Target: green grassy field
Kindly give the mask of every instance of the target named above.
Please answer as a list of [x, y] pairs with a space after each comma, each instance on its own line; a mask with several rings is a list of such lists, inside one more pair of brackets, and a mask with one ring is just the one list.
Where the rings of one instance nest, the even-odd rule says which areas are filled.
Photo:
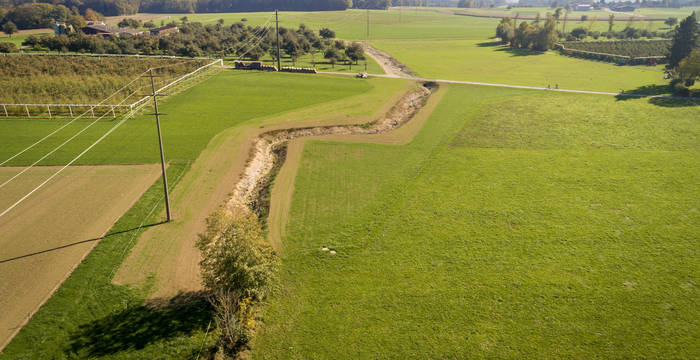
[[[700, 325], [697, 246], [698, 198], [700, 118], [695, 107], [666, 107], [644, 100], [619, 101], [611, 97], [458, 86], [452, 86], [415, 140], [408, 146], [314, 142], [307, 144], [297, 178], [283, 251], [283, 288], [264, 308], [263, 327], [255, 337], [253, 359], [290, 358], [694, 358], [700, 356], [698, 342]], [[334, 256], [320, 250], [324, 245], [339, 252]]]
[[[375, 10], [369, 11], [370, 33], [367, 37], [367, 11], [357, 10], [318, 12], [280, 12], [280, 26], [295, 27], [302, 23], [315, 30], [325, 27], [333, 29], [339, 38], [350, 40], [446, 39], [480, 39], [492, 37], [499, 19], [483, 18], [454, 15], [441, 9], [431, 9], [418, 11], [410, 10], [400, 11], [394, 8], [388, 11]], [[188, 15], [188, 20], [214, 24], [221, 18], [228, 24], [238, 22], [245, 18], [248, 25], [274, 24], [274, 14], [267, 12], [262, 13], [238, 13], [196, 14]], [[630, 24], [634, 27], [655, 30], [667, 28], [662, 22], [641, 22], [637, 21]], [[606, 21], [597, 21], [591, 29], [599, 31], [607, 31], [608, 25]], [[587, 22], [569, 21], [566, 26], [570, 29], [580, 26], [587, 27]], [[616, 21], [613, 29], [617, 31], [624, 29], [629, 23], [625, 21]], [[542, 9], [542, 18], [548, 12]], [[493, 11], [501, 14], [502, 8]]]
[[694, 12], [700, 13], [700, 7], [683, 7], [679, 8], [644, 8], [635, 10], [634, 14], [637, 14], [649, 17], [667, 18], [668, 17], [676, 17], [680, 19], [688, 16]]
[[45, 34], [15, 34], [11, 36], [12, 37], [5, 35], [3, 32], [3, 35], [0, 35], [0, 42], [10, 42], [16, 44], [17, 47], [20, 47], [22, 42], [28, 37], [32, 35], [36, 36], [40, 36]]
[[[443, 38], [469, 38], [476, 36], [480, 38], [490, 36], [494, 31], [497, 20], [470, 18], [426, 11], [417, 12], [413, 11], [400, 13], [396, 11], [372, 10], [370, 14], [370, 30], [369, 39], [420, 39]], [[326, 27], [335, 31], [338, 38], [349, 40], [367, 40], [366, 11], [358, 10], [349, 10], [345, 11], [315, 12], [280, 12], [280, 26], [295, 27], [302, 23], [315, 30]], [[235, 23], [246, 17], [248, 25], [262, 25], [269, 19], [273, 20], [269, 24], [274, 25], [274, 13], [227, 13], [225, 14], [195, 14], [187, 17], [192, 21], [199, 21], [205, 23], [215, 23], [220, 19], [224, 19], [226, 23]]]
[[545, 87], [549, 85], [553, 88], [558, 84], [560, 88], [617, 92], [623, 89], [628, 92], [643, 86], [664, 84], [662, 67], [640, 67], [616, 66], [612, 64], [565, 57], [551, 52], [543, 54], [531, 51], [503, 47], [492, 41], [462, 40], [441, 40], [439, 41], [418, 41], [372, 42], [374, 46], [393, 55], [422, 77]]
[[[157, 181], [138, 202], [124, 215], [49, 301], [39, 311], [0, 355], [0, 359], [76, 358], [151, 359], [193, 359], [201, 347], [208, 348], [216, 341], [212, 334], [204, 341], [205, 335], [211, 316], [205, 301], [188, 299], [189, 294], [152, 306], [144, 306], [144, 300], [149, 294], [149, 284], [137, 290], [111, 284], [112, 277], [131, 247], [145, 229], [162, 221], [162, 187]], [[255, 126], [265, 118], [370, 91], [377, 82], [334, 77], [293, 74], [225, 71], [172, 98], [162, 105], [161, 111], [170, 114], [162, 119], [166, 158], [170, 164], [168, 174], [172, 189], [213, 136], [225, 129], [240, 126]], [[81, 164], [153, 163], [158, 159], [155, 127], [151, 117], [141, 116], [130, 121], [87, 154]], [[1, 159], [6, 157], [57, 127], [60, 122], [24, 120], [0, 120], [0, 130], [3, 146]], [[115, 123], [101, 121], [85, 136], [76, 139], [76, 143], [46, 160], [46, 164], [63, 164]], [[69, 130], [58, 133], [57, 139], [33, 150], [26, 157], [18, 158], [14, 165], [23, 165], [43, 154], [59, 140], [66, 140]], [[78, 129], [71, 127], [70, 132], [75, 133]]]
[[[161, 118], [165, 151], [168, 159], [180, 161], [193, 161], [212, 137], [226, 128], [238, 125], [250, 119], [337, 99], [366, 91], [372, 87], [369, 83], [349, 78], [334, 78], [296, 74], [279, 74], [273, 78], [264, 73], [227, 70], [210, 78], [204, 83], [185, 92], [172, 101], [166, 101], [162, 106], [162, 111], [169, 114]], [[152, 117], [142, 115], [129, 120], [106, 139], [83, 157], [77, 164], [129, 164], [156, 163], [159, 159], [154, 121]], [[3, 146], [0, 150], [0, 157], [3, 161], [70, 120], [13, 118], [0, 120]], [[62, 150], [47, 158], [37, 165], [64, 164], [117, 123], [111, 119], [98, 121], [77, 139], [67, 144]], [[58, 145], [94, 120], [89, 118], [79, 120], [65, 128], [52, 137], [5, 165], [28, 165]]]
[[[386, 51], [407, 65], [420, 76], [435, 78], [536, 86], [558, 85], [563, 88], [583, 90], [607, 91], [634, 90], [642, 87], [664, 84], [662, 67], [621, 67], [611, 64], [571, 58], [551, 52], [546, 55], [535, 55], [531, 52], [502, 48], [492, 43], [498, 19], [476, 18], [429, 11], [393, 10], [387, 11], [370, 11], [370, 37], [372, 45]], [[281, 13], [282, 25], [295, 27], [302, 23], [315, 29], [326, 27], [336, 30], [337, 37], [347, 39], [366, 39], [365, 11], [350, 10], [342, 12], [299, 12]], [[240, 21], [244, 16], [249, 24], [263, 24], [270, 17], [271, 13], [236, 13], [232, 14], [198, 14], [190, 16], [190, 20], [215, 23], [221, 17], [227, 22]], [[631, 25], [655, 30], [666, 26], [659, 22], [637, 22]], [[568, 30], [581, 26], [587, 27], [587, 22], [571, 21], [567, 23]], [[607, 22], [595, 22], [593, 30], [607, 31]], [[628, 25], [628, 21], [617, 21], [613, 30], [621, 30]]]
[[[517, 14], [528, 16], [534, 16], [539, 13], [543, 16], [547, 13], [553, 13], [554, 9], [547, 7], [513, 7], [509, 9], [502, 7], [496, 8], [450, 8], [454, 11], [481, 14], [506, 14], [513, 17]], [[670, 17], [687, 17], [694, 11], [700, 11], [700, 7], [683, 7], [679, 8], [639, 8], [632, 12], [614, 13], [617, 17], [626, 17], [630, 14], [638, 16], [664, 19]], [[607, 19], [611, 12], [600, 10], [593, 10], [589, 11], [570, 11], [569, 18], [579, 17], [586, 14], [590, 19], [596, 16], [600, 19]]]

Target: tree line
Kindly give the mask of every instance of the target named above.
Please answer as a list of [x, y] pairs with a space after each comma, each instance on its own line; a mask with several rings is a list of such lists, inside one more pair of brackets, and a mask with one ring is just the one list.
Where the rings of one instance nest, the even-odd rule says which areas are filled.
[[[247, 26], [240, 22], [226, 27], [221, 19], [215, 24], [204, 25], [198, 22], [190, 22], [184, 16], [179, 23], [173, 22], [168, 25], [178, 25], [180, 32], [161, 37], [148, 35], [134, 36], [123, 34], [118, 37], [99, 37], [85, 35], [79, 32], [67, 35], [29, 36], [22, 44], [36, 51], [52, 51], [103, 54], [131, 54], [197, 57], [201, 56], [232, 57], [249, 60], [259, 60], [268, 55], [276, 60], [277, 53], [275, 29]], [[333, 65], [338, 62], [355, 63], [364, 59], [364, 52], [361, 46], [355, 43], [347, 45], [342, 41], [334, 40], [336, 32], [325, 27], [316, 32], [302, 24], [296, 29], [281, 27], [279, 30], [281, 55], [286, 55], [295, 63], [300, 56], [311, 53], [313, 61], [322, 57]]]
[[558, 40], [556, 28], [556, 19], [551, 15], [547, 15], [546, 19], [542, 22], [538, 20], [532, 23], [522, 20], [518, 26], [515, 20], [508, 17], [502, 18], [496, 29], [496, 36], [500, 38], [502, 43], [516, 48], [531, 49], [539, 51], [545, 51], [551, 49]]
[[0, 25], [8, 21], [14, 22], [21, 29], [43, 27], [52, 25], [53, 20], [67, 21], [70, 15], [82, 15], [89, 11], [95, 12], [107, 16], [113, 16], [134, 14], [140, 12], [166, 13], [237, 12], [284, 10], [291, 11], [309, 11], [344, 10], [352, 7], [366, 9], [386, 9], [393, 4], [391, 0], [356, 0], [353, 5], [353, 0], [268, 0], [264, 1], [256, 0], [170, 0], [0, 0]]

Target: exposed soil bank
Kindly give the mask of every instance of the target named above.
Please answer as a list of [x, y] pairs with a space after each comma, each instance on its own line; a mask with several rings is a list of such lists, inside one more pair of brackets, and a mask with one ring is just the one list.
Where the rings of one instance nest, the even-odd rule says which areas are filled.
[[368, 44], [364, 43], [362, 45], [365, 53], [375, 60], [383, 69], [387, 75], [400, 77], [404, 77], [408, 76], [411, 77], [415, 75], [406, 65], [400, 62], [395, 58], [385, 52], [375, 48]]
[[255, 140], [247, 165], [244, 170], [240, 180], [236, 185], [231, 197], [225, 205], [229, 210], [244, 209], [255, 212], [260, 215], [268, 214], [269, 201], [265, 200], [268, 195], [272, 176], [284, 160], [284, 152], [279, 150], [290, 140], [305, 137], [328, 135], [346, 135], [379, 134], [395, 129], [409, 121], [419, 109], [423, 107], [431, 93], [430, 89], [434, 84], [425, 84], [419, 83], [416, 88], [404, 95], [384, 116], [377, 120], [366, 124], [356, 125], [343, 125], [296, 128], [270, 131], [262, 134]]

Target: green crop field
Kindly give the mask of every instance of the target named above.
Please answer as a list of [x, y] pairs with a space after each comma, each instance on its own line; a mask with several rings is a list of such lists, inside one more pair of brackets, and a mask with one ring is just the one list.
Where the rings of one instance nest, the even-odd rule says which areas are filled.
[[[0, 359], [70, 358], [113, 358], [118, 359], [175, 358], [190, 359], [195, 357], [201, 346], [211, 347], [216, 338], [211, 336], [203, 343], [211, 313], [203, 300], [188, 301], [187, 296], [155, 306], [143, 306], [149, 287], [137, 289], [113, 285], [111, 281], [124, 256], [145, 229], [141, 225], [152, 226], [162, 220], [162, 186], [157, 182], [116, 224], [50, 300], [39, 311], [0, 355]], [[281, 73], [239, 72], [229, 70], [214, 76], [162, 104], [161, 111], [170, 114], [161, 118], [167, 159], [170, 164], [168, 173], [172, 189], [189, 169], [190, 165], [215, 135], [228, 128], [257, 126], [265, 118], [366, 93], [371, 90], [378, 94], [395, 92], [396, 80], [369, 80]], [[154, 121], [151, 116], [139, 116], [129, 121], [84, 157], [80, 164], [129, 164], [158, 162], [158, 152]], [[0, 156], [3, 160], [61, 125], [57, 120], [10, 119], [0, 121], [0, 132], [3, 145]], [[99, 123], [41, 164], [64, 164], [113, 125], [114, 120]], [[57, 134], [55, 138], [35, 148], [13, 161], [13, 165], [26, 165], [88, 123], [78, 122]]]
[[[549, 93], [453, 85], [414, 141], [406, 146], [313, 142], [306, 145], [296, 182], [283, 254], [283, 289], [263, 310], [264, 328], [256, 335], [253, 358], [628, 358], [697, 358], [700, 354], [697, 339], [700, 327], [697, 240], [700, 236], [698, 207], [700, 118], [695, 107], [667, 107], [644, 100], [619, 101], [612, 97]], [[338, 251], [335, 256], [321, 250], [323, 246]]]
[[616, 92], [622, 89], [628, 92], [644, 86], [664, 84], [662, 66], [646, 67], [617, 66], [610, 64], [566, 57], [550, 52], [542, 54], [532, 51], [503, 47], [491, 41], [460, 40], [373, 42], [374, 46], [391, 54], [406, 64], [422, 77], [545, 87], [549, 85], [553, 88], [558, 84], [559, 88]]

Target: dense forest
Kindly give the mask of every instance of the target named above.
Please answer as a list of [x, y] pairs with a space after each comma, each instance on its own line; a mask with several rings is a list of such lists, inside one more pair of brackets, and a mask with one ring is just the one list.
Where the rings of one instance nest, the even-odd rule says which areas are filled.
[[[312, 11], [333, 10], [344, 10], [352, 6], [352, 0], [201, 0], [52, 0], [0, 0], [0, 24], [10, 21], [14, 22], [20, 28], [43, 27], [52, 24], [53, 20], [67, 20], [72, 15], [83, 15], [90, 12], [96, 12], [106, 16], [112, 16], [132, 14], [140, 12], [163, 13], [229, 12], [263, 11], [282, 10]], [[384, 9], [389, 6], [391, 0], [357, 0], [356, 7], [363, 8]]]

